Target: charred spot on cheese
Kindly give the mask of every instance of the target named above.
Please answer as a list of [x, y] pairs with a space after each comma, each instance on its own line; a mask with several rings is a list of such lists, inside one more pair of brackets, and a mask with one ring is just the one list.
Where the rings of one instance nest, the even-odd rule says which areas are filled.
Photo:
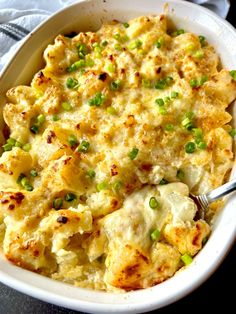
[[68, 218], [64, 216], [60, 216], [57, 218], [57, 222], [64, 224], [66, 224], [68, 220]]

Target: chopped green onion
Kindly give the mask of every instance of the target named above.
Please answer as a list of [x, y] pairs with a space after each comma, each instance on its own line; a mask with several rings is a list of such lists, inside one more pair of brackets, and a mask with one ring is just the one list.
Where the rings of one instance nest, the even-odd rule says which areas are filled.
[[40, 126], [41, 125], [45, 122], [46, 119], [44, 115], [42, 114], [41, 114], [37, 116], [37, 122]]
[[190, 255], [186, 253], [187, 254], [185, 254], [181, 256], [181, 260], [183, 261], [186, 266], [192, 263], [193, 259], [192, 259], [191, 255]]
[[236, 136], [236, 129], [232, 128], [234, 129], [232, 129], [229, 131], [229, 135], [233, 138]]
[[110, 107], [107, 107], [106, 111], [108, 111], [106, 112], [112, 115], [116, 115], [117, 113], [116, 109], [112, 106], [108, 106]]
[[168, 96], [164, 97], [164, 101], [166, 105], [167, 104], [171, 101], [171, 98]]
[[7, 151], [11, 151], [13, 147], [11, 144], [5, 144], [2, 146], [4, 151], [6, 152]]
[[108, 45], [108, 41], [105, 40], [101, 42], [101, 46], [104, 47], [106, 47]]
[[229, 72], [232, 78], [236, 81], [236, 70], [232, 70]]
[[20, 181], [20, 183], [24, 189], [28, 191], [32, 191], [33, 189], [33, 187], [26, 176], [24, 176]]
[[78, 43], [76, 47], [77, 47], [79, 57], [83, 59], [88, 52], [88, 49], [85, 44], [81, 43]]
[[109, 187], [108, 186], [107, 182], [104, 181], [98, 184], [97, 185], [97, 190], [100, 191], [105, 190]]
[[167, 113], [168, 113], [166, 108], [162, 106], [160, 107], [159, 108], [159, 113], [162, 115], [167, 115]]
[[77, 198], [77, 196], [75, 194], [71, 193], [67, 193], [64, 198], [66, 200], [64, 201], [71, 202]]
[[115, 44], [114, 46], [115, 50], [120, 51], [122, 51], [122, 48], [120, 44]]
[[114, 182], [112, 186], [115, 191], [117, 191], [121, 189], [123, 184], [122, 183], [121, 181], [116, 181], [115, 184]]
[[23, 146], [21, 142], [17, 141], [16, 140], [15, 147], [23, 148], [21, 147]]
[[151, 81], [147, 79], [142, 79], [142, 86], [146, 88], [150, 88], [151, 86]]
[[179, 180], [183, 181], [183, 180], [185, 176], [184, 171], [182, 169], [178, 169], [177, 174], [177, 178], [179, 178]]
[[171, 34], [173, 35], [171, 36], [175, 37], [185, 33], [185, 30], [181, 29], [177, 30]]
[[73, 89], [78, 83], [79, 82], [75, 79], [71, 77], [68, 77], [66, 83], [67, 88]]
[[17, 141], [13, 138], [8, 138], [7, 140], [7, 144], [12, 145], [10, 146], [15, 146], [16, 142]]
[[38, 172], [34, 169], [33, 168], [30, 172], [30, 175], [33, 177], [37, 177], [38, 176]]
[[122, 40], [121, 39], [121, 35], [118, 33], [117, 33], [113, 35], [113, 38], [117, 40], [118, 41]]
[[184, 128], [190, 131], [191, 130], [192, 130], [194, 126], [193, 122], [190, 118], [186, 117], [188, 118], [183, 119], [181, 123]]
[[85, 60], [81, 59], [82, 60], [77, 61], [67, 68], [67, 72], [70, 72], [68, 73], [76, 71], [77, 69], [85, 66], [86, 64], [85, 65]]
[[110, 83], [110, 88], [112, 91], [116, 91], [120, 89], [121, 85], [121, 80], [118, 79]]
[[61, 120], [60, 119], [60, 117], [59, 116], [55, 114], [55, 115], [52, 116], [52, 120], [55, 121]]
[[171, 94], [171, 98], [174, 99], [178, 98], [179, 97], [179, 93], [175, 91], [172, 91]]
[[204, 57], [204, 53], [203, 50], [197, 50], [193, 55], [194, 58], [200, 59]]
[[154, 241], [158, 241], [160, 238], [161, 234], [159, 230], [157, 229], [153, 231], [152, 231], [150, 235], [150, 236], [153, 242]]
[[165, 127], [165, 131], [173, 131], [174, 129], [174, 125], [172, 124], [167, 124]]
[[195, 152], [196, 148], [196, 144], [193, 142], [188, 142], [185, 146], [185, 152], [189, 154], [191, 154]]
[[188, 44], [185, 48], [185, 51], [190, 53], [194, 51], [196, 47], [193, 43]]
[[165, 185], [169, 183], [166, 179], [162, 178], [160, 182], [159, 181], [159, 185]]
[[202, 241], [202, 245], [206, 244], [206, 243], [208, 240], [207, 236], [203, 238]]
[[92, 179], [95, 178], [96, 174], [94, 170], [93, 169], [89, 169], [87, 172], [87, 174], [91, 180]]
[[25, 174], [21, 173], [18, 178], [17, 181], [18, 184], [21, 184], [21, 181], [25, 176], [26, 178]]
[[160, 205], [156, 198], [155, 197], [151, 197], [149, 201], [149, 205], [151, 209], [156, 209], [160, 207]]
[[160, 47], [164, 44], [164, 40], [162, 37], [160, 38], [156, 41], [155, 46], [158, 48], [162, 48]]
[[139, 149], [135, 148], [134, 148], [128, 153], [128, 157], [132, 160], [134, 160], [137, 156], [139, 152]]
[[169, 76], [163, 79], [158, 80], [155, 84], [155, 88], [158, 89], [163, 89], [169, 86], [173, 83], [173, 78]]
[[202, 86], [207, 80], [208, 82], [208, 76], [205, 75], [201, 77], [199, 81], [199, 85]]
[[88, 151], [90, 146], [90, 143], [84, 140], [83, 139], [77, 148], [78, 153], [79, 152], [83, 152], [84, 153]]
[[78, 141], [75, 135], [71, 134], [70, 136], [69, 134], [68, 141], [69, 145], [72, 147], [73, 147], [78, 144]]
[[161, 98], [159, 98], [155, 100], [155, 102], [157, 105], [161, 107], [164, 106], [164, 100]]
[[61, 198], [55, 198], [53, 201], [53, 208], [57, 210], [61, 209], [63, 204], [63, 199]]
[[34, 134], [38, 134], [39, 130], [39, 126], [35, 124], [36, 125], [33, 125], [30, 129], [30, 131]]
[[200, 35], [198, 36], [201, 46], [201, 47], [205, 47], [206, 45], [206, 40], [205, 42], [206, 38], [204, 36]]
[[207, 148], [207, 144], [203, 141], [200, 141], [197, 145], [198, 148], [202, 149], [206, 149]]
[[63, 102], [62, 105], [62, 109], [64, 109], [66, 111], [71, 111], [72, 109], [72, 105], [71, 104], [67, 102]]
[[128, 47], [130, 50], [134, 50], [135, 49], [143, 47], [142, 46], [142, 41], [139, 39], [135, 40], [135, 41], [130, 43]]
[[202, 134], [202, 129], [198, 128], [193, 128], [192, 131], [195, 138], [199, 138], [202, 139], [203, 133]]
[[126, 22], [122, 24], [124, 25], [123, 26], [126, 28], [130, 27], [128, 26], [130, 25]]
[[110, 63], [107, 67], [107, 71], [111, 73], [114, 73], [116, 69], [115, 65], [114, 65]]
[[88, 103], [91, 106], [99, 106], [103, 104], [106, 98], [105, 97], [101, 92], [98, 92], [95, 96], [95, 97], [89, 100]]
[[86, 66], [90, 67], [94, 66], [95, 62], [90, 58], [89, 57], [86, 61]]
[[31, 144], [29, 143], [25, 144], [24, 144], [22, 148], [24, 151], [29, 152], [31, 148]]
[[191, 87], [194, 88], [199, 86], [198, 80], [196, 79], [191, 79], [190, 82], [189, 81]]

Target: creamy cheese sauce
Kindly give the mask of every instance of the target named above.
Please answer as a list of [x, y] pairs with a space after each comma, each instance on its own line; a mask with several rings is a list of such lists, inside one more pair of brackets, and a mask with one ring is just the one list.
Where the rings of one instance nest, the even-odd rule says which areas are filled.
[[205, 38], [182, 30], [170, 31], [165, 15], [140, 17], [124, 24], [116, 22], [105, 24], [96, 32], [80, 33], [71, 39], [60, 34], [44, 51], [45, 67], [35, 75], [30, 86], [16, 86], [7, 92], [8, 101], [3, 111], [5, 121], [10, 131], [10, 138], [3, 144], [3, 152], [0, 158], [0, 239], [5, 256], [15, 264], [42, 274], [77, 286], [108, 291], [126, 291], [154, 286], [172, 276], [197, 253], [210, 233], [210, 225], [203, 220], [194, 221], [197, 207], [188, 196], [190, 191], [194, 193], [204, 193], [223, 183], [232, 167], [233, 154], [230, 121], [232, 117], [225, 109], [236, 97], [236, 85], [234, 71], [219, 69], [219, 58]]

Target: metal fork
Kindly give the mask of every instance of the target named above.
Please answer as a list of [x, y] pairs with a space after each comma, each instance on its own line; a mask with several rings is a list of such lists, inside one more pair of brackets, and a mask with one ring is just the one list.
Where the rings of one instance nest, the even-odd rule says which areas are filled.
[[201, 219], [205, 219], [205, 214], [209, 205], [211, 203], [236, 190], [236, 179], [233, 180], [205, 194], [195, 195], [194, 195], [190, 193], [190, 197], [193, 199], [196, 204], [198, 208], [198, 215]]

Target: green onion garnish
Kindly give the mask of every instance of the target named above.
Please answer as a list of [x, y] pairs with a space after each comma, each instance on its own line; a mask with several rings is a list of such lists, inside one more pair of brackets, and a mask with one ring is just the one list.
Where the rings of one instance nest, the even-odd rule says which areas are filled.
[[193, 142], [188, 142], [185, 146], [185, 152], [189, 154], [191, 154], [195, 152], [196, 148], [196, 144]]
[[71, 73], [72, 72], [73, 72], [82, 67], [85, 67], [86, 65], [85, 60], [81, 59], [82, 60], [77, 61], [67, 68], [67, 72]]
[[150, 88], [151, 86], [151, 81], [147, 79], [142, 79], [142, 86], [146, 88]]
[[60, 120], [60, 117], [59, 116], [55, 114], [55, 115], [52, 116], [52, 120], [56, 122], [56, 121]]
[[158, 80], [155, 84], [155, 88], [158, 89], [165, 89], [165, 88], [170, 86], [173, 82], [173, 78], [169, 76], [163, 79]]
[[11, 151], [13, 147], [11, 144], [7, 144], [7, 143], [2, 146], [2, 147], [5, 152], [7, 151]]
[[155, 46], [158, 48], [162, 48], [160, 47], [164, 44], [164, 40], [162, 37], [160, 38], [156, 41]]
[[183, 181], [185, 175], [183, 170], [179, 169], [178, 168], [177, 174], [177, 178], [179, 178], [179, 180]]
[[135, 49], [143, 47], [142, 46], [142, 41], [139, 39], [138, 39], [134, 41], [129, 44], [128, 47], [130, 50], [134, 50]]
[[189, 81], [191, 87], [194, 88], [199, 86], [198, 80], [196, 79], [191, 79], [190, 82]]
[[89, 169], [87, 172], [87, 174], [91, 180], [92, 179], [95, 178], [96, 174], [94, 170], [93, 169]]
[[117, 113], [116, 109], [112, 106], [108, 106], [110, 107], [107, 107], [106, 111], [108, 111], [106, 112], [112, 115], [116, 115]]
[[166, 108], [162, 106], [160, 107], [159, 108], [159, 113], [162, 115], [167, 115], [167, 113], [168, 113]]
[[152, 231], [150, 235], [150, 236], [153, 242], [154, 241], [158, 241], [161, 235], [160, 231], [157, 229], [153, 231]]
[[149, 205], [151, 209], [156, 209], [160, 207], [160, 205], [156, 198], [155, 197], [151, 197], [149, 201]]
[[169, 183], [166, 179], [162, 178], [160, 182], [159, 181], [159, 185], [165, 185]]
[[126, 28], [130, 27], [128, 26], [130, 25], [126, 22], [122, 24], [124, 25], [123, 26]]
[[128, 153], [128, 157], [132, 160], [133, 160], [137, 157], [139, 150], [140, 149], [134, 148]]
[[37, 126], [36, 124], [34, 125], [30, 128], [30, 131], [34, 134], [38, 134], [39, 130], [39, 126]]
[[70, 136], [69, 134], [68, 141], [69, 145], [72, 147], [73, 147], [78, 144], [78, 141], [75, 135], [71, 134]]
[[62, 208], [63, 203], [63, 199], [61, 198], [56, 198], [53, 200], [53, 204], [52, 204], [54, 209], [58, 210]]
[[97, 185], [97, 190], [100, 191], [104, 190], [108, 188], [108, 185], [106, 181], [104, 181], [98, 184]]
[[71, 111], [72, 109], [72, 105], [71, 104], [67, 102], [63, 102], [62, 105], [62, 109], [64, 109], [66, 111]]
[[179, 97], [179, 93], [175, 91], [172, 91], [171, 94], [171, 98], [174, 99], [178, 98]]
[[44, 115], [42, 114], [41, 114], [37, 116], [37, 121], [38, 125], [42, 125], [45, 121], [46, 119]]
[[37, 177], [38, 176], [38, 172], [34, 169], [33, 168], [30, 172], [30, 175], [33, 177]]
[[85, 56], [88, 52], [88, 50], [85, 44], [79, 43], [77, 45], [78, 54], [81, 59], [84, 59]]
[[88, 151], [90, 146], [90, 143], [84, 140], [83, 139], [77, 148], [78, 153], [79, 152], [83, 152], [84, 153]]
[[155, 102], [158, 106], [162, 107], [160, 106], [164, 106], [164, 100], [161, 98], [159, 98], [155, 100]]
[[112, 91], [116, 91], [120, 89], [121, 85], [121, 80], [118, 79], [110, 83], [110, 88]]
[[204, 57], [204, 53], [203, 50], [197, 50], [193, 55], [194, 58], [200, 59]]
[[197, 147], [201, 149], [206, 149], [207, 148], [207, 144], [203, 141], [199, 141], [201, 142], [197, 143]]
[[236, 136], [236, 129], [232, 128], [234, 129], [232, 129], [229, 131], [229, 135], [233, 138]]
[[89, 100], [88, 103], [91, 106], [99, 106], [103, 104], [106, 98], [105, 97], [101, 92], [98, 92], [95, 96], [95, 97]]
[[64, 198], [66, 200], [64, 201], [71, 202], [77, 198], [77, 196], [75, 194], [71, 193], [67, 193]]
[[165, 131], [173, 131], [174, 129], [174, 125], [172, 124], [167, 124], [165, 127]]
[[117, 191], [121, 189], [123, 185], [121, 181], [116, 181], [115, 184], [114, 182], [112, 186], [115, 191]]
[[187, 117], [183, 119], [181, 123], [184, 128], [190, 131], [191, 130], [192, 130], [194, 126], [193, 121], [189, 118]]
[[74, 89], [72, 88], [76, 87], [77, 84], [78, 86], [78, 81], [75, 79], [71, 77], [68, 77], [66, 83], [67, 88]]
[[191, 255], [190, 255], [186, 253], [187, 254], [185, 254], [181, 256], [181, 260], [183, 261], [186, 266], [192, 263], [193, 259], [192, 259]]
[[23, 150], [27, 152], [29, 152], [31, 148], [31, 144], [29, 143], [25, 144], [22, 146], [22, 148]]
[[181, 29], [177, 30], [171, 34], [173, 35], [171, 36], [175, 37], [185, 33], [185, 30]]
[[201, 47], [205, 47], [206, 45], [206, 40], [205, 42], [206, 38], [204, 36], [200, 35], [198, 36], [201, 46]]
[[236, 81], [236, 70], [232, 70], [229, 72], [232, 78]]

